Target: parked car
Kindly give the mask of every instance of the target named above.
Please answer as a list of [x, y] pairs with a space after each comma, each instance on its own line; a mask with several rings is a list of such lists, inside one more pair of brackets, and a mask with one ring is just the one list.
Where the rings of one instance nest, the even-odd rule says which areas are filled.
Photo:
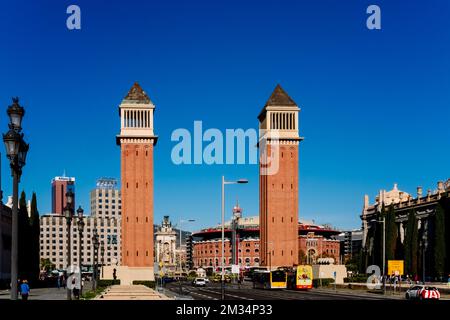
[[201, 286], [203, 287], [206, 286], [206, 282], [204, 278], [195, 278], [193, 282], [193, 285], [198, 287]]
[[421, 285], [417, 285], [412, 287], [406, 291], [405, 298], [408, 300], [418, 299], [419, 300], [439, 300], [440, 298], [440, 294], [439, 290], [435, 287]]
[[[216, 274], [213, 279], [213, 282], [219, 282], [220, 284], [221, 280], [221, 274]], [[227, 274], [223, 276], [225, 281], [223, 282], [227, 283], [230, 283], [231, 281], [231, 276]]]

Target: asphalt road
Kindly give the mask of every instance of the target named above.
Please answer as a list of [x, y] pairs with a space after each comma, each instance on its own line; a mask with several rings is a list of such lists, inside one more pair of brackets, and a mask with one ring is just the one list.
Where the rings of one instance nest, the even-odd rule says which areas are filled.
[[[246, 283], [240, 286], [227, 284], [225, 291], [225, 300], [380, 300], [403, 299], [403, 295], [399, 295], [395, 296], [389, 295], [384, 296], [379, 294], [356, 291], [341, 290], [335, 291], [332, 289], [314, 289], [306, 291], [299, 291], [283, 289], [281, 290], [273, 290], [253, 289], [251, 283]], [[220, 284], [211, 283], [204, 287], [195, 287], [187, 282], [182, 282], [182, 296], [190, 295], [195, 300], [221, 300], [221, 291]], [[180, 294], [180, 287], [179, 283], [170, 283], [166, 285], [166, 289], [178, 295]]]

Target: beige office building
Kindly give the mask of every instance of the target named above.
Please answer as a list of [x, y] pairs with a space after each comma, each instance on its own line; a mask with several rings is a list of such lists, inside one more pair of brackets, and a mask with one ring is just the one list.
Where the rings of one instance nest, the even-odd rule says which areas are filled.
[[[82, 254], [81, 259], [82, 265], [87, 266], [93, 265], [94, 261], [94, 250], [92, 239], [96, 228], [99, 236], [100, 245], [98, 256], [98, 263], [101, 265], [120, 265], [121, 259], [120, 243], [121, 205], [120, 190], [117, 189], [117, 181], [113, 179], [102, 178], [97, 181], [96, 188], [91, 191], [91, 215], [84, 217], [85, 226], [81, 243]], [[41, 259], [49, 259], [59, 269], [63, 269], [67, 268], [67, 253], [68, 249], [67, 244], [68, 237], [67, 222], [63, 215], [51, 213], [40, 216], [40, 255]], [[71, 230], [71, 262], [74, 266], [79, 264], [79, 247], [80, 243], [79, 234], [77, 226], [78, 218], [74, 217], [72, 221]]]

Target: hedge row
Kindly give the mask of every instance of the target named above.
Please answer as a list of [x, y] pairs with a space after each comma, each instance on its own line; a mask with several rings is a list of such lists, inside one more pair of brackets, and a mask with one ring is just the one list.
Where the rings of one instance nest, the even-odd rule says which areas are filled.
[[344, 278], [344, 283], [363, 283], [367, 282], [368, 276], [369, 275], [364, 274], [360, 274], [352, 277], [346, 278]]
[[325, 287], [330, 285], [334, 283], [334, 279], [330, 278], [324, 278], [322, 279], [313, 279], [313, 287], [316, 288], [320, 287], [321, 285]]
[[120, 280], [116, 279], [118, 280], [103, 279], [102, 280], [98, 280], [97, 285], [97, 287], [106, 287], [114, 285], [120, 285]]

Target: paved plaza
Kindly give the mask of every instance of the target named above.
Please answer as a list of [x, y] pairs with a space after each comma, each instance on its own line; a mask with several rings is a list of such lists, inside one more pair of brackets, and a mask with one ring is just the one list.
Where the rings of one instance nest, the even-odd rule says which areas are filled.
[[[67, 298], [67, 293], [66, 289], [62, 288], [58, 289], [59, 288], [39, 288], [35, 289], [31, 288], [30, 294], [28, 299], [31, 300], [66, 300]], [[0, 299], [10, 299], [10, 290], [1, 290], [0, 293]], [[19, 298], [20, 300], [20, 296], [19, 294]]]
[[168, 297], [158, 292], [143, 285], [115, 285], [110, 287], [109, 287], [100, 295], [95, 298], [95, 300], [170, 300]]

